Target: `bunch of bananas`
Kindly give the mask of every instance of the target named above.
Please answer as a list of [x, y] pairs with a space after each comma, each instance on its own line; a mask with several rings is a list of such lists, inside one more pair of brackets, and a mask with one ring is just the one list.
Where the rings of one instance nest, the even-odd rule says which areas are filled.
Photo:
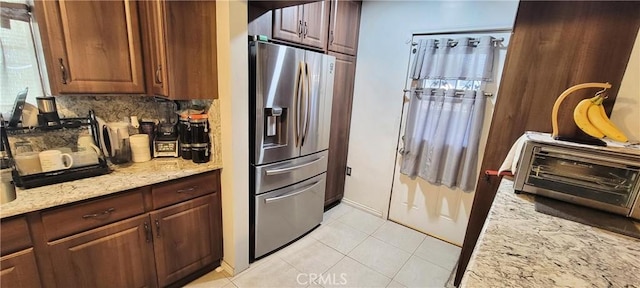
[[600, 139], [605, 137], [605, 136], [613, 140], [621, 142], [627, 142], [628, 138], [612, 123], [606, 114], [602, 103], [605, 99], [605, 97], [597, 93], [595, 96], [589, 99], [584, 99], [575, 107], [573, 115], [576, 125], [587, 134]]

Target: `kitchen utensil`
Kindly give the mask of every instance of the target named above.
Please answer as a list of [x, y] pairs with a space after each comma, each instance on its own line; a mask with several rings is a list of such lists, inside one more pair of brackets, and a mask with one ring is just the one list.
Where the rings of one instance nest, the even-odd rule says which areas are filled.
[[0, 169], [0, 204], [4, 204], [12, 201], [16, 199], [15, 187], [12, 180], [12, 168]]
[[148, 145], [150, 153], [152, 153], [153, 149], [153, 142], [155, 138], [156, 129], [156, 125], [155, 122], [149, 121], [143, 121], [140, 123], [140, 127], [139, 129], [140, 133], [142, 133], [148, 135], [149, 141]]
[[43, 127], [57, 127], [61, 125], [60, 119], [58, 115], [57, 108], [54, 97], [36, 97], [36, 100], [39, 112], [38, 119], [39, 125]]
[[16, 167], [20, 175], [26, 175], [40, 173], [42, 172], [42, 169], [38, 152], [26, 152], [15, 155], [14, 159]]
[[66, 169], [70, 168], [73, 164], [73, 159], [70, 154], [66, 153], [62, 153], [61, 151], [57, 150], [46, 150], [39, 153], [39, 158], [43, 173], [44, 172], [54, 171], [59, 170]]
[[177, 105], [173, 102], [169, 101], [159, 102], [160, 108], [160, 115], [162, 116], [158, 125], [156, 135], [154, 142], [154, 157], [178, 157], [179, 146], [178, 143], [178, 135], [176, 127], [178, 120], [178, 116], [176, 112]]
[[73, 163], [72, 168], [76, 167], [80, 167], [98, 164], [99, 163], [97, 151], [93, 148], [88, 148], [82, 147], [76, 152], [69, 153], [73, 159]]
[[115, 164], [122, 164], [127, 163], [131, 161], [131, 150], [130, 146], [129, 139], [118, 139], [119, 143], [118, 147], [114, 149], [114, 153], [111, 158], [111, 162]]
[[13, 164], [11, 148], [9, 142], [4, 119], [0, 112], [0, 169], [10, 168]]
[[17, 127], [17, 125], [20, 120], [25, 103], [28, 91], [28, 87], [25, 88], [25, 89], [19, 92], [15, 100], [12, 112], [11, 120], [10, 118], [8, 125], [10, 127]]
[[112, 122], [106, 124], [103, 128], [103, 137], [105, 146], [112, 163], [117, 164], [128, 163], [131, 159], [131, 153], [129, 139], [129, 123], [125, 122]]
[[130, 140], [132, 155], [132, 161], [137, 163], [140, 162], [145, 162], [151, 160], [151, 155], [148, 144], [149, 142], [148, 135], [144, 134], [138, 134], [130, 136]]

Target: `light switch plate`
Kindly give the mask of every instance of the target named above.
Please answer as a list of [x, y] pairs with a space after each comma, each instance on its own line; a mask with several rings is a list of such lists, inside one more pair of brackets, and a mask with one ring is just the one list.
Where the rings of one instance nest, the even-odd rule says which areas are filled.
[[348, 167], [347, 165], [346, 170], [346, 174], [347, 176], [351, 176], [351, 169], [352, 171], [351, 167]]

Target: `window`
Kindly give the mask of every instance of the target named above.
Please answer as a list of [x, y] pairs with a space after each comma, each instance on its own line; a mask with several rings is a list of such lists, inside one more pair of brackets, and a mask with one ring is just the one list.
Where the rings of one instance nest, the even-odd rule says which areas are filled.
[[1, 7], [0, 34], [0, 96], [0, 111], [3, 115], [5, 120], [9, 118], [16, 97], [18, 93], [28, 87], [27, 102], [35, 105], [35, 97], [44, 96], [43, 82], [44, 78], [38, 63], [41, 63], [44, 71], [44, 63], [36, 49], [34, 44], [34, 40], [38, 41], [37, 34], [34, 30], [29, 5], [25, 0], [22, 1], [0, 2]]

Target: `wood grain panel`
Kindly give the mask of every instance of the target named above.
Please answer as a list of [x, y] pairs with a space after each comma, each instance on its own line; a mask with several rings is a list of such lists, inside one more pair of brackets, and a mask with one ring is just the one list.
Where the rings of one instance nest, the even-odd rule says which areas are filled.
[[0, 281], [3, 287], [19, 287], [24, 288], [41, 287], [41, 283], [35, 258], [33, 248], [29, 248], [0, 258]]
[[121, 1], [37, 1], [36, 13], [42, 29], [43, 43], [52, 92], [54, 95], [68, 93], [145, 93], [145, 88], [137, 4], [135, 1], [125, 0]]
[[357, 48], [360, 22], [361, 1], [345, 1], [331, 0], [331, 8], [329, 30], [329, 35], [328, 50], [336, 52], [343, 53], [356, 56], [357, 52]]
[[348, 151], [348, 147], [354, 86], [356, 58], [351, 56], [332, 52], [328, 54], [336, 57], [333, 98], [332, 107], [332, 116], [330, 133], [328, 163], [327, 168], [327, 181], [325, 193], [325, 207], [343, 198], [344, 192]]
[[301, 34], [301, 26], [303, 15], [303, 6], [292, 6], [288, 7], [274, 10], [273, 27], [273, 38], [296, 43], [300, 43], [302, 41]]
[[148, 215], [143, 215], [55, 241], [49, 244], [55, 275], [55, 280], [57, 287], [156, 287], [153, 252], [151, 237], [146, 228], [150, 225]]
[[323, 49], [326, 49], [328, 31], [329, 13], [329, 1], [321, 1], [303, 5], [303, 19], [304, 33], [301, 43], [306, 45]]
[[176, 281], [220, 259], [222, 255], [221, 247], [219, 241], [221, 234], [220, 216], [215, 212], [220, 210], [219, 194], [214, 194], [195, 199], [187, 202], [165, 208], [151, 213], [151, 218], [154, 223], [153, 227], [154, 247], [156, 258], [156, 268], [159, 286], [163, 287]]
[[169, 98], [175, 100], [202, 99], [218, 99], [217, 70], [217, 53], [216, 14], [215, 1], [164, 1], [165, 14], [166, 43], [168, 67], [166, 72], [169, 83]]
[[215, 171], [211, 172], [163, 183], [152, 186], [153, 209], [157, 209], [183, 201], [195, 198], [207, 194], [219, 191], [220, 187], [219, 172]]
[[42, 219], [45, 229], [45, 233], [49, 241], [111, 223], [120, 220], [144, 213], [144, 205], [142, 193], [142, 189], [137, 189], [130, 193], [91, 201], [55, 209], [42, 213]]
[[12, 218], [14, 219], [6, 220], [2, 221], [0, 228], [0, 245], [1, 255], [5, 255], [28, 247], [32, 245], [32, 243], [26, 219], [24, 217]]
[[[520, 135], [529, 130], [551, 132], [550, 115], [554, 101], [564, 90], [574, 85], [587, 82], [609, 82], [614, 86], [605, 105], [610, 112], [627, 65], [640, 23], [640, 2], [551, 2], [525, 1], [520, 3], [503, 73], [484, 156], [481, 171], [499, 167], [511, 146]], [[498, 178], [487, 182], [480, 176], [454, 283], [459, 285], [499, 185]], [[577, 92], [564, 102], [559, 119], [561, 126], [561, 135], [579, 135], [571, 117], [571, 112], [575, 104], [582, 99], [593, 95], [594, 90]]]

